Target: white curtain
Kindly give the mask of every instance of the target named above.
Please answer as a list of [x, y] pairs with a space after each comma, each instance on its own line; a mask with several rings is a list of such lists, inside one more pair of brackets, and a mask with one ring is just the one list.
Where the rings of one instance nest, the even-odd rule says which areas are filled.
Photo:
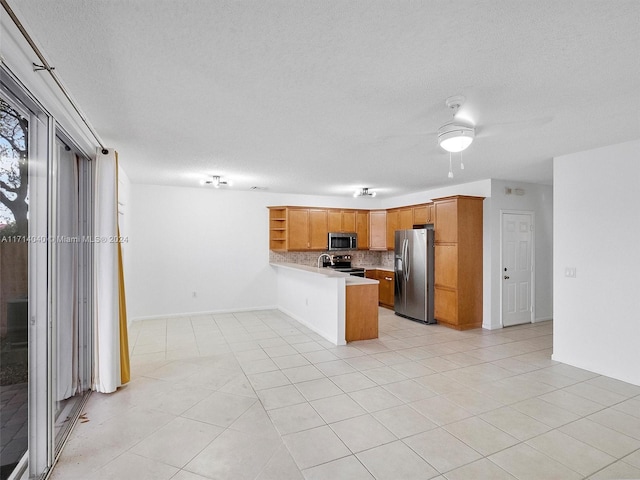
[[64, 145], [58, 144], [56, 183], [56, 222], [55, 233], [60, 239], [54, 243], [55, 248], [56, 304], [55, 326], [57, 341], [56, 357], [57, 368], [54, 373], [57, 377], [56, 401], [61, 401], [75, 395], [78, 389], [78, 350], [79, 346], [78, 327], [78, 243], [71, 241], [64, 241], [63, 238], [77, 238], [79, 230], [78, 168], [77, 159], [74, 153], [65, 149]]
[[94, 240], [94, 335], [93, 390], [109, 394], [128, 381], [128, 354], [126, 320], [122, 321], [123, 314], [124, 288], [122, 281], [120, 251], [118, 241], [117, 160], [117, 153], [111, 149], [104, 155], [99, 148], [97, 153], [94, 176]]

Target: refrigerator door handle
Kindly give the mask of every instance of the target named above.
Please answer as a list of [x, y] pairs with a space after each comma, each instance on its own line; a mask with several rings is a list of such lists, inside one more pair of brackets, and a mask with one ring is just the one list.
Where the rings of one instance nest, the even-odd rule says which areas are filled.
[[408, 239], [405, 238], [403, 241], [402, 255], [403, 259], [403, 277], [405, 282], [407, 281], [408, 277], [407, 267], [408, 261], [407, 263], [408, 255]]
[[408, 239], [406, 239], [406, 260], [407, 258], [406, 267], [406, 281], [409, 281], [410, 276], [411, 272], [411, 263], [409, 260], [411, 254], [410, 249], [410, 243]]
[[402, 240], [402, 245], [400, 255], [402, 267], [401, 274], [402, 272], [402, 279], [404, 283], [405, 271], [405, 255], [404, 257], [405, 251], [404, 252], [405, 244], [405, 239]]

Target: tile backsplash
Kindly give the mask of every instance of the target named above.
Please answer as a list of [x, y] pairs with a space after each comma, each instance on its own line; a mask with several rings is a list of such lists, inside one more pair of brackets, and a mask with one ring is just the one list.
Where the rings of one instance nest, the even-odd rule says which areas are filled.
[[[393, 251], [375, 251], [356, 250], [352, 251], [341, 251], [337, 254], [341, 255], [348, 254], [352, 256], [352, 265], [359, 267], [374, 266], [393, 267]], [[318, 258], [320, 254], [325, 253], [333, 254], [333, 252], [279, 252], [269, 251], [269, 262], [276, 262], [292, 263], [309, 266], [317, 266]]]

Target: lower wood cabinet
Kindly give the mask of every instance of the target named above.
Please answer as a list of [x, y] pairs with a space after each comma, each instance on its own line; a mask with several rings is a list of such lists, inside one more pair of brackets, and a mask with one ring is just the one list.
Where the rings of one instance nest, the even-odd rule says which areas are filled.
[[381, 305], [391, 309], [395, 308], [394, 307], [394, 273], [389, 271], [383, 270], [378, 270], [379, 290], [379, 301]]
[[364, 284], [362, 285], [346, 285], [346, 292], [345, 333], [345, 339], [347, 342], [359, 340], [364, 340], [378, 338], [378, 287], [374, 284]]
[[379, 305], [385, 307], [392, 309], [394, 308], [394, 272], [386, 270], [376, 269], [374, 270], [366, 270], [366, 277], [369, 278], [379, 280], [378, 291], [379, 289]]

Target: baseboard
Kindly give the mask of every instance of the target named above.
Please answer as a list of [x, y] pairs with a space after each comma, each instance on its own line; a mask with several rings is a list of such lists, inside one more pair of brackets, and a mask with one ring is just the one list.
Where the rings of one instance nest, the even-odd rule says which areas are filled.
[[640, 386], [640, 376], [621, 375], [616, 372], [613, 372], [609, 370], [600, 368], [598, 365], [585, 363], [580, 361], [573, 360], [554, 353], [551, 355], [551, 359], [558, 362], [599, 375], [605, 376], [611, 378], [627, 383], [638, 386]]
[[226, 314], [231, 313], [235, 313], [250, 312], [268, 310], [278, 310], [277, 305], [272, 305], [268, 306], [252, 307], [247, 308], [227, 309], [214, 310], [210, 311], [191, 312], [167, 314], [145, 316], [141, 316], [131, 319], [129, 323], [147, 320], [154, 320], [166, 318], [179, 318], [204, 315]]
[[343, 343], [339, 343], [338, 340], [326, 334], [326, 332], [321, 331], [315, 326], [305, 321], [300, 317], [291, 312], [286, 309], [282, 308], [277, 308], [278, 310], [292, 318], [298, 322], [316, 333], [335, 345], [346, 345], [346, 341], [343, 341]]
[[534, 323], [538, 323], [546, 321], [552, 321], [553, 319], [553, 317], [551, 316], [549, 317], [544, 317], [536, 318], [531, 322]]
[[503, 328], [502, 325], [498, 324], [499, 325], [487, 324], [483, 323], [482, 326], [483, 329], [492, 330], [497, 330]]

